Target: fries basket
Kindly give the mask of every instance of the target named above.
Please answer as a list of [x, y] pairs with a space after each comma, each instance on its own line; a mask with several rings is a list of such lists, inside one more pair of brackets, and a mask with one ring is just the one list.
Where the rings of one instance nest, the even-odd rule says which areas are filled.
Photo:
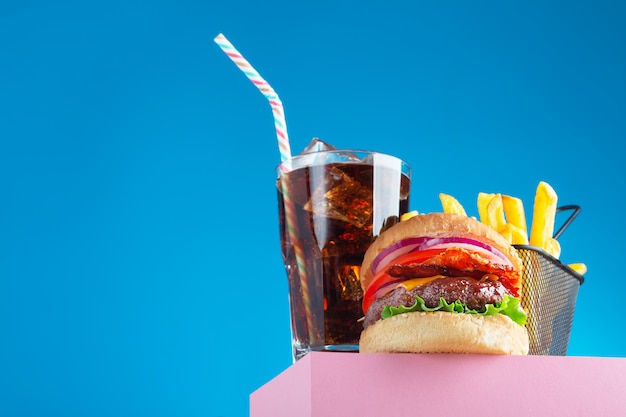
[[524, 264], [521, 302], [528, 314], [527, 326], [530, 342], [529, 355], [565, 356], [567, 352], [578, 291], [584, 280], [582, 276], [560, 261], [541, 249], [526, 245], [515, 245]]

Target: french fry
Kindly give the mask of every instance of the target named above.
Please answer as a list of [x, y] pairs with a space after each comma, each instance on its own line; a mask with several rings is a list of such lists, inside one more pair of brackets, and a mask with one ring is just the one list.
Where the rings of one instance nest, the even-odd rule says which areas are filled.
[[507, 223], [503, 229], [500, 233], [512, 244], [521, 244], [526, 245], [529, 243], [527, 233], [519, 227], [511, 223]]
[[527, 227], [525, 216], [525, 212], [522, 200], [519, 198], [506, 195], [502, 195], [502, 202], [507, 222], [513, 225], [518, 229], [523, 232], [526, 236], [525, 240], [528, 241], [527, 232], [528, 234]]
[[555, 239], [551, 237], [546, 240], [545, 245], [545, 251], [547, 252], [555, 258], [559, 259], [561, 251], [560, 243]]
[[502, 201], [501, 194], [495, 194], [491, 199], [487, 205], [487, 215], [486, 224], [492, 227], [495, 231], [501, 232], [505, 227], [506, 223], [504, 211]]
[[400, 217], [400, 221], [404, 221], [409, 219], [419, 214], [417, 210], [414, 210], [409, 212], [403, 213]]
[[[538, 185], [536, 191], [533, 209], [533, 216], [529, 241], [531, 245], [538, 247], [552, 253], [555, 249], [556, 244], [551, 241], [553, 235], [558, 197], [555, 191], [548, 183], [541, 181]], [[560, 254], [560, 244], [557, 252]]]
[[453, 213], [465, 216], [467, 215], [464, 208], [457, 199], [450, 195], [441, 193], [439, 195], [443, 210], [446, 213]]
[[511, 244], [513, 243], [513, 233], [510, 227], [507, 227], [510, 225], [508, 224], [507, 223], [503, 229], [499, 231], [502, 236]]
[[586, 264], [582, 263], [572, 263], [567, 265], [576, 272], [582, 275], [583, 275], [587, 272], [587, 268]]
[[487, 224], [487, 206], [495, 194], [489, 193], [479, 192], [477, 200], [477, 206], [479, 214], [479, 218], [481, 222]]

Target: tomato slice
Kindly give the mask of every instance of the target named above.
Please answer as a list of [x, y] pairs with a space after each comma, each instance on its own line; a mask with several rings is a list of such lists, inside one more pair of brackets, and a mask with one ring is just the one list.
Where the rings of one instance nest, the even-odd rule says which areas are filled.
[[[395, 281], [399, 283], [403, 281], [403, 278], [393, 277], [387, 274], [386, 275], [386, 270], [381, 271], [373, 278], [371, 283], [365, 293], [364, 293], [362, 305], [364, 313], [366, 313], [371, 305], [375, 300], [376, 293], [384, 286]], [[396, 264], [404, 264], [421, 263], [445, 251], [445, 248], [441, 248], [437, 249], [429, 249], [405, 254], [392, 261], [389, 265]]]
[[375, 296], [377, 292], [382, 286], [395, 280], [401, 283], [401, 280], [396, 277], [392, 277], [383, 271], [376, 276], [376, 285], [370, 285], [367, 290], [364, 294], [362, 304], [362, 308], [365, 315], [369, 309], [371, 305], [375, 300]]

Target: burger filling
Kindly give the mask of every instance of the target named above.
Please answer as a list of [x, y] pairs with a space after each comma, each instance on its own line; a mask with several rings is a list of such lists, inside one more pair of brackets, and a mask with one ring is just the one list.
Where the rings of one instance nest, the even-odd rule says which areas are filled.
[[466, 247], [446, 247], [437, 249], [432, 247], [425, 250], [420, 250], [401, 255], [386, 265], [376, 275], [364, 294], [363, 309], [365, 313], [364, 329], [381, 319], [406, 312], [439, 310], [452, 312], [488, 315], [505, 314], [517, 323], [523, 325], [526, 321], [526, 314], [519, 304], [519, 273], [510, 264], [497, 262], [485, 255], [485, 251], [476, 251]]

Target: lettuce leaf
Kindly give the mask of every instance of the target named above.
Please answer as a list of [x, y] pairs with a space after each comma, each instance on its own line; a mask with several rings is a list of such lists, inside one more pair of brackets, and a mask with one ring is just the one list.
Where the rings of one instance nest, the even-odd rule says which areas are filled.
[[425, 312], [442, 311], [455, 313], [476, 314], [486, 316], [490, 316], [498, 314], [503, 314], [509, 317], [516, 323], [522, 325], [526, 324], [527, 320], [527, 316], [525, 312], [521, 307], [518, 299], [510, 296], [504, 296], [500, 303], [492, 304], [488, 304], [480, 310], [470, 309], [458, 300], [452, 303], [446, 302], [444, 298], [440, 298], [439, 305], [433, 308], [426, 307], [424, 300], [417, 295], [415, 305], [409, 307], [401, 306], [396, 307], [390, 306], [386, 306], [380, 315], [384, 319], [397, 315], [410, 312]]

